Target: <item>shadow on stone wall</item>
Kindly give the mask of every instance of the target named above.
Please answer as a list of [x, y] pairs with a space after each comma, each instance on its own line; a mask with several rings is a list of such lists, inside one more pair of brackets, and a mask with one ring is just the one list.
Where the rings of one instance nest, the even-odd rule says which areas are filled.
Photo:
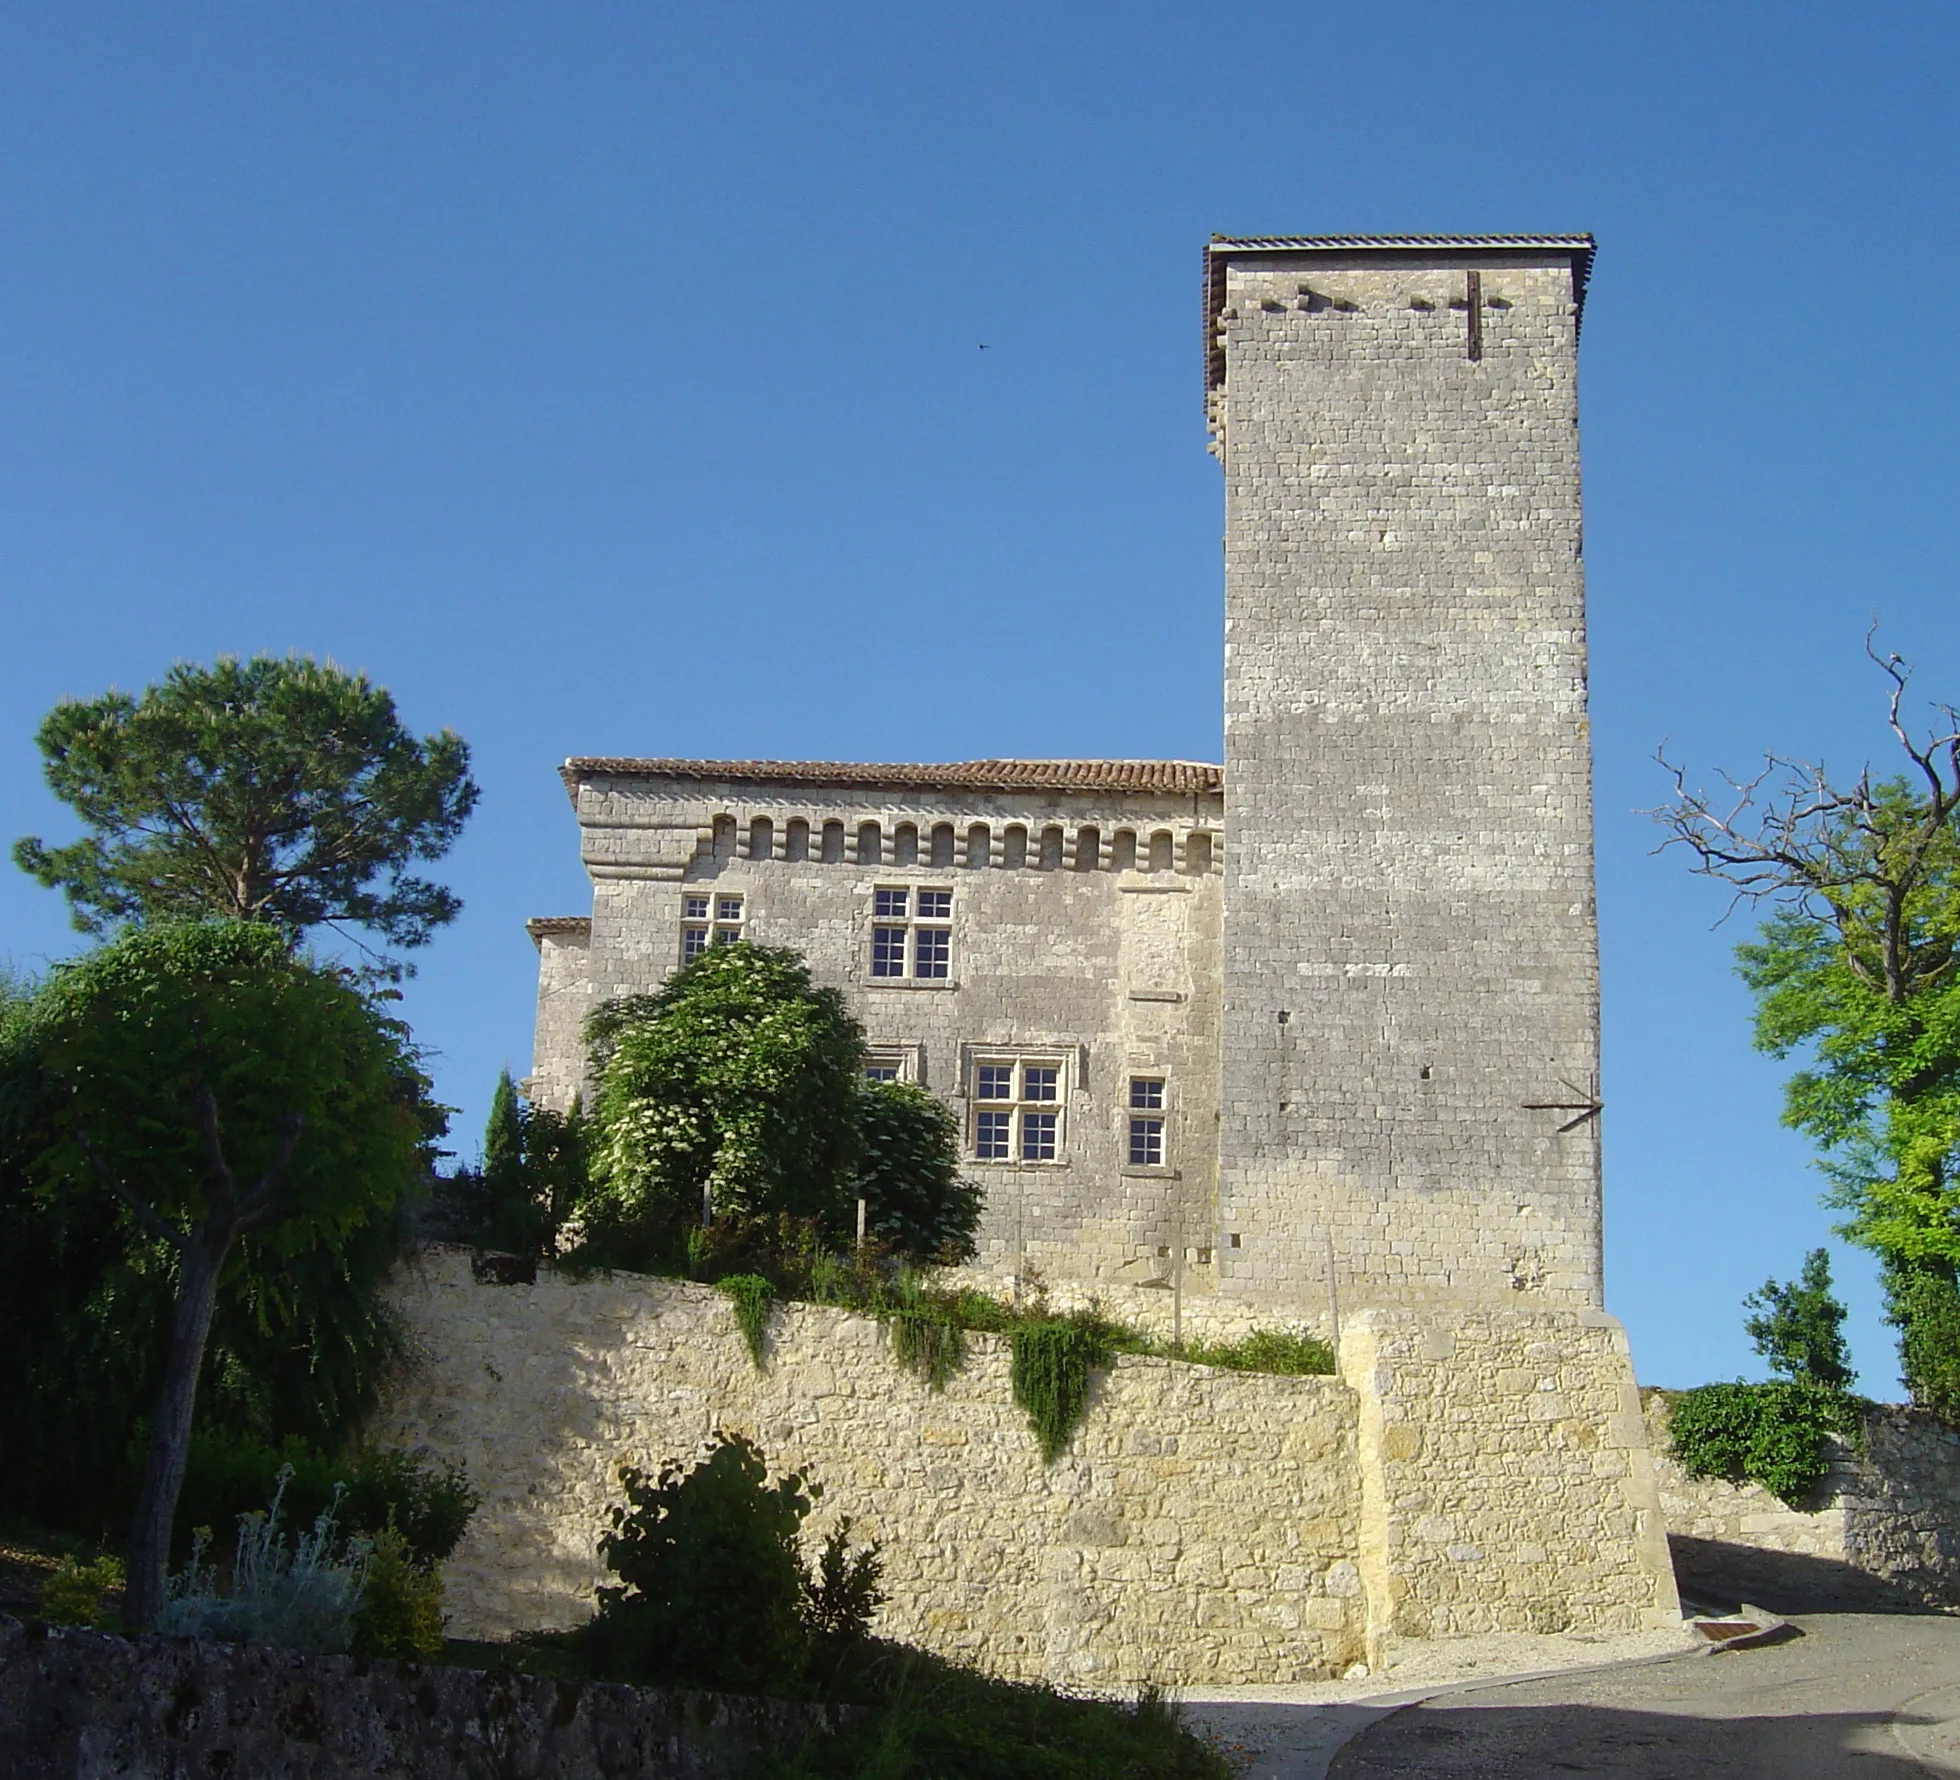
[[430, 1780], [738, 1780], [761, 1771], [768, 1756], [792, 1750], [827, 1721], [822, 1707], [748, 1698], [550, 1680], [542, 1677], [155, 1638], [127, 1640], [96, 1633], [30, 1625], [0, 1615], [0, 1773], [12, 1780], [91, 1780], [100, 1775], [282, 1776], [282, 1780], [363, 1780], [372, 1775], [407, 1774]]
[[1944, 1604], [1844, 1561], [1717, 1540], [1669, 1534], [1669, 1543], [1677, 1585], [1685, 1603], [1732, 1612], [1745, 1601], [1781, 1615], [1836, 1611], [1918, 1613]]

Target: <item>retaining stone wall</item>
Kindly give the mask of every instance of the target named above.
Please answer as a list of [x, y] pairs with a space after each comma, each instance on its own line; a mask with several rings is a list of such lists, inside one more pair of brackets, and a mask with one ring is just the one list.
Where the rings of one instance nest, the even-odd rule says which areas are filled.
[[767, 1371], [755, 1372], [722, 1296], [703, 1286], [623, 1275], [576, 1281], [544, 1272], [535, 1285], [476, 1285], [465, 1253], [432, 1250], [398, 1287], [422, 1363], [372, 1425], [373, 1438], [464, 1462], [486, 1499], [446, 1575], [455, 1631], [475, 1637], [582, 1620], [603, 1573], [594, 1553], [621, 1460], [644, 1466], [696, 1454], [716, 1426], [750, 1434], [777, 1470], [804, 1466], [827, 1490], [812, 1535], [842, 1512], [882, 1545], [891, 1595], [878, 1629], [1001, 1674], [1098, 1685], [1298, 1680], [1338, 1673], [1363, 1654], [1366, 1612], [1358, 1571], [1357, 1397], [1338, 1380], [1241, 1374], [1124, 1356], [1100, 1379], [1084, 1427], [1053, 1467], [1043, 1467], [1024, 1413], [1012, 1402], [1005, 1341], [970, 1335], [968, 1367], [938, 1396], [897, 1366], [880, 1323], [833, 1310], [793, 1305], [774, 1314]]

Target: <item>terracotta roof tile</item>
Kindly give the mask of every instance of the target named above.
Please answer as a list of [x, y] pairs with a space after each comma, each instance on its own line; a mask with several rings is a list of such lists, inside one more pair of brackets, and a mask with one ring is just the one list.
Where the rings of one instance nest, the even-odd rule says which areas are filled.
[[574, 797], [579, 783], [594, 777], [647, 777], [904, 789], [939, 788], [982, 790], [1074, 790], [1214, 796], [1222, 790], [1222, 769], [1211, 764], [1169, 760], [984, 760], [934, 764], [592, 757], [573, 757], [561, 769], [561, 777]]

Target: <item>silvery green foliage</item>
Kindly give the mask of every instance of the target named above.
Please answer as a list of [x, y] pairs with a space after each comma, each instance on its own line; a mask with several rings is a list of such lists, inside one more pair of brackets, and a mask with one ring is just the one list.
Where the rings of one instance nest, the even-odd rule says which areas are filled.
[[155, 1624], [158, 1633], [233, 1643], [261, 1643], [318, 1653], [339, 1654], [349, 1650], [372, 1550], [368, 1539], [339, 1540], [335, 1523], [345, 1486], [337, 1486], [332, 1503], [315, 1520], [311, 1529], [289, 1541], [279, 1528], [282, 1500], [292, 1469], [283, 1466], [268, 1510], [240, 1515], [237, 1548], [228, 1588], [221, 1592], [214, 1567], [205, 1562], [210, 1530], [198, 1529], [186, 1569], [167, 1578], [165, 1604]]

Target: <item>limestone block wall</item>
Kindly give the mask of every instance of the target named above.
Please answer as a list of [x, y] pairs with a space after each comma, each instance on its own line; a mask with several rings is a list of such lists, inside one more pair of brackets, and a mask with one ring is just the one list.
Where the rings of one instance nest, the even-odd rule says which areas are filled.
[[1221, 1289], [1274, 1306], [1317, 1299], [1331, 1270], [1345, 1305], [1600, 1304], [1597, 1123], [1581, 1115], [1597, 1079], [1596, 971], [1577, 427], [1575, 242], [1532, 250], [1458, 241], [1385, 249], [1215, 241], [1209, 252], [1213, 412], [1225, 474], [1226, 688], [1221, 1207]]
[[1625, 1336], [1619, 1323], [1599, 1312], [1472, 1312], [1448, 1317], [1375, 1309], [1343, 1325], [1341, 1371], [1361, 1392], [1362, 1568], [1375, 1630], [1406, 1637], [1441, 1637], [1500, 1631], [1630, 1630], [1674, 1624], [1679, 1615], [1651, 1460]]
[[577, 1281], [545, 1274], [531, 1287], [475, 1284], [466, 1253], [433, 1251], [400, 1278], [398, 1297], [421, 1362], [373, 1423], [373, 1438], [464, 1462], [486, 1499], [446, 1576], [456, 1631], [478, 1636], [581, 1621], [604, 1574], [594, 1552], [621, 1461], [647, 1466], [696, 1453], [716, 1426], [750, 1434], [776, 1468], [807, 1467], [827, 1491], [813, 1533], [842, 1513], [883, 1546], [892, 1601], [879, 1620], [884, 1631], [1008, 1675], [1112, 1686], [1156, 1678], [1219, 1683], [1305, 1679], [1340, 1672], [1363, 1652], [1366, 1609], [1356, 1564], [1360, 1494], [1355, 1458], [1358, 1399], [1339, 1380], [1233, 1374], [1150, 1359], [1120, 1359], [1107, 1375], [1069, 1452], [1045, 1469], [1009, 1386], [1004, 1343], [974, 1336], [968, 1368], [939, 1396], [896, 1367], [879, 1324], [811, 1306], [777, 1312], [767, 1372], [754, 1371], [724, 1298], [708, 1288], [622, 1275]]
[[1685, 1586], [1750, 1591], [1759, 1605], [1794, 1610], [1810, 1604], [1867, 1605], [1893, 1595], [1931, 1606], [1960, 1607], [1960, 1431], [1925, 1413], [1894, 1406], [1876, 1408], [1865, 1419], [1863, 1452], [1850, 1441], [1834, 1440], [1831, 1465], [1812, 1503], [1801, 1509], [1788, 1506], [1757, 1484], [1691, 1477], [1670, 1452], [1667, 1398], [1653, 1391], [1644, 1405], [1662, 1510]]
[[[686, 899], [736, 897], [745, 938], [802, 952], [818, 981], [840, 989], [874, 1045], [961, 1115], [967, 1172], [986, 1189], [978, 1262], [993, 1276], [1089, 1280], [1110, 1297], [1134, 1296], [1139, 1320], [1181, 1259], [1186, 1293], [1209, 1294], [1215, 1274], [1219, 887], [1218, 799], [1092, 791], [945, 791], [600, 774], [577, 790], [582, 842], [595, 887], [591, 919], [532, 922], [541, 953], [533, 1085], [547, 1103], [568, 1105], [583, 1072], [580, 1024], [599, 1000], [657, 989], [680, 965]], [[972, 1090], [979, 1060], [1020, 1055], [1060, 1065], [1060, 1145], [1053, 1161], [990, 1160], [975, 1154]], [[934, 981], [874, 977], [871, 934], [880, 887], [950, 892], [950, 974]], [[1128, 1081], [1137, 1073], [1165, 1083], [1163, 1164], [1132, 1166], [1128, 1152]], [[857, 859], [859, 837], [870, 836], [871, 859]]]

